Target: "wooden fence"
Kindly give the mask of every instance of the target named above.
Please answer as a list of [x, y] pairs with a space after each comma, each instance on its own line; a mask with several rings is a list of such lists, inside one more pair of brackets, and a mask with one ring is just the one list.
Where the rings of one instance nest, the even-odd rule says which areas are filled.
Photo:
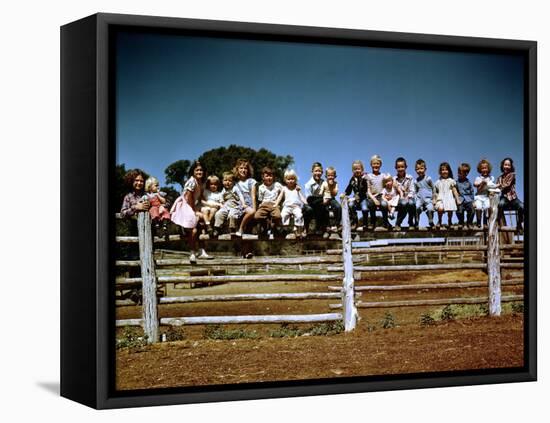
[[[154, 343], [159, 341], [159, 325], [177, 325], [248, 323], [304, 323], [334, 321], [343, 321], [346, 332], [356, 328], [358, 317], [357, 308], [368, 308], [488, 303], [490, 316], [500, 316], [502, 302], [523, 300], [523, 295], [501, 295], [501, 286], [521, 285], [524, 281], [519, 278], [501, 281], [501, 269], [523, 269], [523, 261], [503, 262], [503, 254], [521, 253], [523, 244], [500, 245], [497, 220], [498, 193], [490, 193], [492, 211], [489, 221], [485, 245], [445, 246], [399, 246], [364, 248], [352, 248], [352, 242], [347, 201], [342, 201], [342, 249], [326, 249], [326, 254], [317, 256], [289, 257], [259, 257], [251, 259], [230, 258], [201, 261], [200, 265], [190, 266], [189, 261], [179, 258], [154, 258], [153, 240], [149, 213], [140, 213], [137, 220], [139, 251], [139, 260], [116, 260], [116, 266], [141, 269], [141, 277], [131, 277], [117, 278], [116, 285], [118, 289], [142, 288], [142, 318], [117, 320], [116, 326], [142, 326], [149, 342]], [[162, 304], [242, 301], [281, 300], [313, 300], [341, 299], [341, 303], [327, 305], [329, 309], [342, 309], [342, 312], [331, 312], [319, 314], [167, 317], [159, 319], [158, 306]], [[328, 286], [327, 292], [255, 293], [213, 295], [192, 295], [157, 298], [157, 288], [169, 284], [185, 283], [190, 284], [207, 283], [266, 282], [341, 282]], [[451, 270], [481, 270], [487, 272], [487, 281], [461, 281], [433, 283], [370, 285], [355, 286], [355, 281], [378, 272], [417, 272]], [[375, 291], [386, 292], [439, 289], [484, 288], [488, 286], [488, 295], [484, 297], [422, 299], [410, 299], [395, 301], [357, 301], [358, 297]], [[292, 274], [220, 274], [216, 271], [251, 266], [281, 266], [286, 269], [307, 266], [318, 270], [310, 273]], [[189, 275], [160, 275], [156, 267], [187, 266]], [[419, 254], [436, 255], [439, 263], [419, 264]], [[392, 264], [377, 265], [376, 257], [392, 253]], [[396, 264], [395, 257], [403, 257], [410, 254], [415, 264]], [[133, 237], [117, 237], [117, 243], [135, 242]], [[177, 240], [181, 238], [177, 235], [170, 238]], [[451, 255], [457, 261], [452, 264]], [[130, 303], [121, 300], [120, 305]]]

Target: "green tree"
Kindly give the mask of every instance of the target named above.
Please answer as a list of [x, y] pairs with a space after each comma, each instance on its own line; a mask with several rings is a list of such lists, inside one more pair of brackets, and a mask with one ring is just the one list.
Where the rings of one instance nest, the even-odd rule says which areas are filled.
[[163, 186], [165, 187], [160, 187], [160, 191], [166, 193], [166, 198], [170, 205], [170, 206], [174, 204], [175, 200], [179, 197], [180, 193], [175, 189], [173, 187], [167, 186]]
[[235, 145], [231, 145], [227, 147], [221, 147], [210, 150], [202, 154], [198, 159], [207, 170], [209, 175], [215, 174], [221, 178], [223, 172], [232, 171], [236, 161], [240, 158], [248, 159], [254, 168], [254, 178], [261, 181], [261, 169], [267, 165], [272, 168], [278, 181], [282, 181], [283, 173], [288, 167], [294, 163], [293, 157], [289, 155], [283, 156], [279, 156], [264, 148], [257, 150], [247, 147]]
[[165, 170], [165, 184], [179, 184], [183, 188], [184, 184], [187, 179], [191, 163], [189, 160], [179, 160], [169, 165]]

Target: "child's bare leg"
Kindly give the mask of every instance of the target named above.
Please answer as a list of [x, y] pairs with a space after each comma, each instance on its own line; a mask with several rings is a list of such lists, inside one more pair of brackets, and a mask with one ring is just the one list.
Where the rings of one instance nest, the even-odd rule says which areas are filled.
[[482, 225], [482, 211], [481, 209], [477, 209], [475, 210], [476, 214], [476, 217], [478, 225], [480, 228]]
[[255, 213], [256, 212], [252, 209], [248, 209], [245, 213], [241, 222], [239, 230], [240, 233], [244, 233], [244, 231], [247, 225], [251, 220], [253, 217]]

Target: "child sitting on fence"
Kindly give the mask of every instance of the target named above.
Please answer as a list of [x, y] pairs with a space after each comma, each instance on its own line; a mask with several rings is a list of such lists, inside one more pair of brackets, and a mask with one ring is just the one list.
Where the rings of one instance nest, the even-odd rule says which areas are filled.
[[210, 235], [212, 235], [212, 231], [211, 222], [217, 212], [223, 204], [223, 197], [220, 188], [220, 179], [215, 175], [210, 175], [206, 180], [206, 188], [203, 194], [201, 212], [203, 216], [206, 228], [206, 232]]
[[132, 169], [127, 172], [124, 177], [125, 183], [131, 191], [125, 195], [121, 208], [121, 215], [126, 218], [130, 218], [135, 216], [139, 212], [148, 210], [150, 206], [149, 201], [143, 200], [145, 179], [146, 179], [146, 175], [141, 169]]
[[370, 227], [375, 228], [376, 224], [376, 210], [379, 209], [382, 211], [383, 222], [383, 226], [388, 229], [390, 226], [388, 219], [388, 213], [387, 202], [382, 201], [383, 180], [384, 176], [380, 171], [382, 164], [382, 159], [378, 154], [371, 157], [370, 163], [372, 172], [367, 174], [366, 177], [368, 185], [368, 189], [367, 193], [368, 197], [368, 206], [370, 213]]
[[245, 201], [241, 191], [237, 187], [234, 183], [235, 178], [233, 172], [224, 172], [222, 182], [223, 186], [222, 195], [222, 200], [223, 204], [215, 214], [214, 221], [215, 219], [213, 235], [217, 237], [220, 233], [222, 228], [227, 220], [229, 224], [229, 232], [233, 233], [236, 231], [238, 219], [242, 216], [245, 205]]
[[256, 211], [256, 187], [257, 181], [253, 177], [253, 167], [247, 159], [238, 159], [233, 171], [236, 178], [235, 186], [240, 190], [245, 202], [245, 205], [243, 209], [243, 217], [239, 229], [235, 234], [236, 236], [241, 237], [247, 228], [248, 223], [252, 220]]
[[516, 190], [516, 176], [515, 169], [512, 158], [508, 157], [502, 160], [500, 168], [502, 173], [497, 180], [497, 185], [501, 190], [501, 195], [499, 203], [499, 220], [504, 223], [504, 210], [516, 210], [518, 214], [517, 221], [518, 229], [522, 229], [524, 209], [523, 204], [518, 198]]
[[357, 211], [360, 210], [362, 211], [363, 226], [367, 226], [368, 222], [368, 207], [367, 196], [368, 186], [366, 177], [364, 173], [364, 166], [361, 160], [355, 160], [352, 164], [352, 176], [345, 190], [345, 195], [349, 196], [353, 193], [353, 198], [349, 199], [349, 210], [350, 222], [352, 229], [358, 225], [358, 216]]
[[321, 185], [320, 189], [322, 196], [325, 209], [325, 215], [328, 215], [329, 229], [332, 232], [336, 232], [341, 222], [341, 207], [337, 199], [338, 191], [338, 185], [336, 179], [337, 176], [335, 167], [328, 166], [325, 171], [326, 180]]
[[143, 200], [148, 201], [150, 206], [149, 211], [152, 221], [152, 223], [158, 233], [162, 224], [163, 236], [169, 235], [167, 226], [170, 219], [170, 213], [167, 207], [166, 193], [159, 191], [159, 182], [157, 178], [153, 177], [149, 177], [145, 183], [145, 190], [146, 194], [143, 196]]
[[306, 232], [304, 228], [304, 221], [302, 211], [302, 207], [307, 201], [301, 190], [300, 186], [297, 183], [298, 178], [294, 170], [288, 170], [284, 172], [284, 181], [286, 186], [283, 187], [276, 201], [276, 206], [283, 200], [283, 205], [281, 213], [282, 220], [282, 224], [284, 227], [288, 227], [290, 223], [290, 217], [294, 216], [294, 232], [296, 237], [301, 237], [306, 236]]
[[280, 226], [281, 220], [281, 212], [279, 206], [278, 199], [283, 190], [283, 186], [278, 182], [274, 181], [274, 173], [272, 169], [268, 167], [264, 167], [262, 170], [262, 183], [258, 189], [258, 200], [260, 203], [254, 217], [259, 223], [261, 227], [260, 232], [262, 234], [266, 233], [268, 229], [266, 224], [268, 219], [270, 219], [271, 226], [270, 230]]
[[[191, 252], [190, 257], [190, 262], [195, 264], [197, 258], [196, 254], [197, 250], [198, 234], [197, 226], [198, 222], [204, 216], [197, 209], [202, 200], [203, 186], [206, 170], [199, 161], [195, 161], [190, 168], [190, 177], [184, 185], [182, 194], [176, 200], [170, 211], [172, 221], [183, 228], [184, 234], [186, 234]], [[205, 252], [204, 248], [200, 248], [200, 253], [199, 258], [204, 259], [208, 259], [213, 258]]]
[[321, 186], [324, 181], [322, 177], [323, 173], [323, 168], [322, 164], [318, 162], [313, 162], [311, 169], [312, 176], [310, 179], [305, 185], [305, 192], [307, 203], [303, 208], [304, 220], [305, 225], [307, 228], [312, 218], [315, 219], [315, 231], [318, 232], [324, 231], [326, 224], [325, 208], [323, 204], [323, 198], [321, 190]]
[[459, 230], [464, 226], [464, 215], [466, 212], [467, 218], [466, 228], [471, 229], [473, 225], [474, 213], [474, 188], [470, 181], [467, 177], [471, 168], [468, 163], [462, 163], [458, 168], [458, 177], [456, 183], [458, 195], [457, 206], [457, 210], [456, 214], [459, 222]]
[[430, 228], [434, 225], [433, 221], [434, 207], [433, 201], [434, 191], [434, 185], [432, 179], [426, 175], [427, 166], [423, 159], [418, 159], [415, 164], [415, 170], [417, 174], [417, 177], [415, 181], [416, 203], [416, 227], [418, 228], [422, 211], [426, 211]]
[[436, 228], [440, 230], [442, 223], [444, 211], [447, 213], [447, 228], [450, 228], [452, 221], [452, 213], [457, 210], [457, 204], [459, 200], [458, 193], [456, 187], [456, 182], [453, 178], [451, 167], [449, 163], [444, 162], [439, 165], [439, 173], [440, 177], [436, 182], [434, 186], [435, 196], [434, 201], [438, 216], [438, 222]]
[[474, 199], [474, 206], [476, 213], [478, 227], [482, 227], [484, 222], [486, 223], [490, 208], [489, 189], [497, 186], [494, 183], [494, 177], [490, 175], [492, 168], [491, 163], [485, 159], [481, 159], [477, 166], [477, 170], [479, 175], [474, 182], [474, 186], [477, 190]]
[[386, 203], [386, 207], [388, 211], [389, 218], [394, 219], [394, 213], [399, 201], [401, 195], [398, 188], [394, 185], [394, 181], [393, 177], [389, 174], [385, 174], [382, 181], [384, 186], [382, 190], [381, 201], [382, 203]]
[[407, 163], [403, 157], [398, 157], [395, 162], [396, 175], [394, 179], [394, 183], [399, 191], [400, 193], [400, 197], [397, 208], [397, 214], [398, 212], [395, 230], [400, 230], [404, 219], [408, 214], [408, 224], [409, 228], [415, 227], [416, 212], [414, 179], [412, 175], [406, 173]]

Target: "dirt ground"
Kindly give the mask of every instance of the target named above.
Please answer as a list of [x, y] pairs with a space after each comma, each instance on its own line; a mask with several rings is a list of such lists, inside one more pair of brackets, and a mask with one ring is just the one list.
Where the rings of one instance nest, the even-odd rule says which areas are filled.
[[390, 329], [379, 329], [369, 332], [365, 325], [360, 324], [354, 332], [327, 336], [316, 336], [292, 338], [273, 338], [222, 340], [186, 340], [177, 342], [156, 344], [133, 352], [125, 350], [117, 354], [117, 390], [227, 384], [273, 381], [314, 379], [366, 375], [384, 375], [439, 371], [518, 367], [523, 366], [523, 319], [521, 315], [507, 315], [499, 318], [479, 318], [460, 320], [425, 327], [409, 325]]
[[[166, 342], [136, 349], [118, 349], [116, 359], [116, 388], [122, 390], [278, 381], [458, 370], [523, 367], [524, 348], [523, 315], [509, 311], [499, 318], [462, 316], [448, 322], [439, 321], [432, 325], [421, 325], [420, 320], [424, 314], [435, 315], [442, 307], [407, 307], [382, 309], [358, 309], [361, 319], [353, 332], [322, 336], [303, 336], [292, 338], [272, 338], [268, 333], [281, 325], [234, 325], [227, 328], [257, 332], [258, 339], [211, 340], [204, 337], [204, 326], [188, 326], [184, 327], [185, 339], [177, 342]], [[230, 303], [197, 303], [160, 306], [160, 317], [175, 316], [330, 313], [329, 304], [339, 303], [338, 299], [297, 301], [245, 301]], [[194, 295], [241, 292], [327, 292], [328, 283], [279, 283], [259, 282], [233, 284], [181, 290], [169, 289], [169, 295]], [[402, 298], [446, 298], [487, 295], [487, 289], [431, 290], [363, 293], [362, 301], [396, 300]], [[441, 281], [442, 275], [421, 276], [409, 273], [399, 275], [400, 283], [412, 283]], [[483, 275], [475, 270], [443, 275], [445, 280], [482, 280]], [[117, 307], [117, 319], [140, 317], [140, 307]], [[397, 326], [383, 330], [381, 322], [387, 312], [391, 314]], [[381, 279], [358, 282], [357, 285], [383, 283], [385, 278], [395, 279], [395, 275], [387, 274]], [[521, 294], [522, 286], [504, 287], [503, 294]], [[505, 278], [518, 277], [510, 273]]]

